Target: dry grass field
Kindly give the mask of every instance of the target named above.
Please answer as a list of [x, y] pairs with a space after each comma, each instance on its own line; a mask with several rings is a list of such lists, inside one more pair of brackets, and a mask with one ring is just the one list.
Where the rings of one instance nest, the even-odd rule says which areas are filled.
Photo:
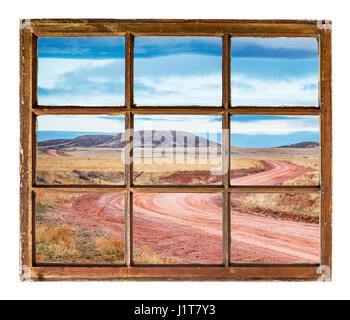
[[[37, 184], [87, 184], [124, 185], [124, 163], [121, 157], [121, 149], [103, 148], [74, 148], [57, 150], [55, 155], [48, 154], [47, 150], [38, 148], [37, 161]], [[171, 150], [165, 150], [165, 154], [157, 157], [149, 158], [145, 157], [150, 150], [135, 150], [134, 169], [134, 183], [140, 185], [156, 184], [160, 185], [175, 184], [207, 184], [214, 185], [221, 184], [221, 154], [210, 155], [197, 148], [188, 149], [186, 154], [181, 154], [182, 150], [177, 150], [178, 154], [173, 154]], [[287, 185], [318, 185], [320, 168], [319, 157], [319, 148], [290, 148], [252, 149], [231, 147], [231, 178], [241, 177], [269, 170], [265, 160], [277, 160], [291, 163], [297, 166], [308, 169], [302, 175], [285, 180], [282, 184]], [[210, 150], [214, 154], [217, 150]]]
[[[160, 185], [173, 184], [221, 184], [222, 179], [221, 172], [221, 156], [216, 153], [216, 148], [210, 151], [214, 155], [210, 155], [204, 151], [197, 148], [188, 148], [187, 153], [183, 153], [183, 148], [177, 148], [176, 150], [179, 154], [172, 154], [172, 150], [165, 150], [166, 153], [162, 156], [150, 158], [145, 157], [142, 153], [136, 150], [135, 152], [134, 167], [134, 183], [141, 185], [156, 184]], [[147, 155], [147, 150], [145, 152]]]
[[277, 218], [281, 219], [313, 223], [319, 223], [320, 207], [320, 199], [318, 194], [308, 194], [278, 193], [272, 194], [258, 193], [256, 194], [231, 194], [231, 208], [240, 212], [248, 213]]

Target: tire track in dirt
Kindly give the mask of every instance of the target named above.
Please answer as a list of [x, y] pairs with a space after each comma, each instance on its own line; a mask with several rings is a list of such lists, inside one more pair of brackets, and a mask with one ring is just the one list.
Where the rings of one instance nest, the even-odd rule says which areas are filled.
[[[134, 194], [133, 210], [134, 242], [136, 249], [141, 249], [145, 246], [149, 247], [151, 251], [161, 256], [174, 259], [180, 263], [222, 263], [222, 220], [221, 195], [213, 194], [195, 194], [161, 193], [159, 194]], [[284, 263], [319, 263], [319, 225], [278, 219], [231, 211], [232, 244], [231, 257], [232, 262], [261, 262]], [[125, 214], [123, 194], [88, 194], [77, 199], [74, 203], [73, 209], [75, 217], [84, 227], [117, 233], [122, 239], [124, 232], [124, 218]], [[284, 161], [271, 160], [268, 165], [272, 168], [268, 171], [234, 179], [235, 185], [260, 184], [268, 185], [279, 183], [305, 173], [305, 169]]]

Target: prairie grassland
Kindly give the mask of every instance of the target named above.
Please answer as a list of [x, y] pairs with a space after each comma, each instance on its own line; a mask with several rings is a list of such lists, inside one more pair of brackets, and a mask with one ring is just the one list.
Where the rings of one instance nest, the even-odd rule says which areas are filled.
[[[213, 169], [221, 170], [221, 155], [216, 152], [217, 150], [213, 148], [209, 150], [200, 148], [191, 148], [187, 149], [181, 148], [177, 148], [174, 150], [178, 153], [173, 153], [173, 149], [164, 149], [163, 154], [154, 153], [154, 149], [150, 148], [147, 150], [146, 148], [142, 153], [140, 149], [136, 149], [134, 153], [134, 167], [138, 170], [144, 170], [148, 172], [163, 172], [167, 169], [173, 171], [209, 171]], [[210, 150], [211, 154], [208, 154]]]
[[[70, 227], [66, 225], [49, 226], [44, 226], [37, 223], [36, 232], [36, 259], [37, 263], [50, 263], [99, 264], [123, 264], [125, 255], [125, 241], [118, 239], [118, 236], [113, 236], [99, 232], [93, 234], [82, 231], [80, 232], [72, 231]], [[177, 260], [169, 258], [164, 258], [158, 255], [151, 253], [148, 247], [144, 246], [141, 250], [134, 250], [134, 261], [139, 264], [172, 264], [177, 263]]]
[[159, 157], [147, 158], [140, 154], [134, 160], [134, 183], [143, 185], [152, 184], [217, 184], [221, 183], [221, 156], [216, 154], [212, 155], [206, 154], [194, 149], [187, 153], [182, 155], [181, 150], [177, 150], [181, 155], [173, 155], [169, 153]]
[[177, 264], [180, 262], [176, 259], [172, 258], [162, 257], [156, 254], [152, 253], [149, 247], [148, 246], [144, 246], [141, 250], [136, 250], [134, 253], [133, 259], [134, 263], [139, 264]]
[[318, 194], [277, 193], [273, 194], [261, 193], [262, 194], [232, 194], [231, 199], [231, 206], [233, 210], [255, 214], [259, 214], [272, 217], [305, 222], [315, 223], [319, 223], [320, 205], [320, 198]]
[[[75, 200], [77, 200], [84, 194], [48, 193], [40, 193], [36, 195], [36, 227], [35, 231], [36, 251], [36, 263], [43, 263], [104, 264], [123, 264], [125, 253], [125, 242], [119, 235], [97, 229], [92, 231], [81, 224], [73, 224], [63, 219], [60, 212], [70, 210]], [[138, 262], [146, 264], [153, 263], [171, 263], [172, 260], [151, 254], [147, 246], [133, 251]]]
[[262, 171], [265, 167], [261, 161], [256, 159], [244, 158], [234, 158], [236, 159], [231, 159], [231, 170], [251, 169], [253, 168], [256, 169], [262, 169]]

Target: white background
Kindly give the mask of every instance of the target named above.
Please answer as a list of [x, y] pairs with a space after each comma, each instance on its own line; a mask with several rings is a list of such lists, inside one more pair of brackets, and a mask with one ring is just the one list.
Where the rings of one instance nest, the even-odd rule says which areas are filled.
[[[1, 115], [1, 150], [0, 265], [0, 299], [75, 299], [267, 299], [303, 299], [350, 298], [349, 289], [350, 268], [349, 261], [350, 228], [349, 189], [349, 166], [350, 108], [348, 96], [350, 90], [349, 71], [349, 40], [348, 9], [345, 1], [315, 1], [295, 0], [290, 2], [262, 0], [245, 2], [214, 0], [216, 1], [192, 1], [188, 0], [164, 1], [149, 0], [145, 1], [82, 1], [62, 0], [56, 1], [12, 0], [3, 5], [1, 11], [0, 89]], [[129, 282], [125, 283], [21, 283], [18, 276], [19, 200], [19, 34], [19, 18], [203, 18], [236, 19], [328, 19], [333, 21], [333, 73], [334, 147], [334, 274], [332, 283], [237, 283], [233, 282], [203, 283]]]

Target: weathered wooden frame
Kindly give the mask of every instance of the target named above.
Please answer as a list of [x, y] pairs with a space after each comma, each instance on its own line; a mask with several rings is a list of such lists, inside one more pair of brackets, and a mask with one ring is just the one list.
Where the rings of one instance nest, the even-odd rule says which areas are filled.
[[[290, 20], [147, 20], [51, 19], [21, 20], [20, 37], [20, 114], [21, 118], [20, 153], [20, 218], [21, 222], [20, 235], [20, 276], [23, 281], [78, 280], [208, 280], [330, 280], [332, 267], [332, 100], [331, 25], [330, 21]], [[230, 116], [236, 114], [320, 115], [321, 123], [321, 186], [311, 187], [304, 186], [288, 187], [281, 186], [265, 187], [254, 186], [248, 187], [230, 186], [229, 169], [223, 177], [222, 186], [134, 186], [132, 180], [132, 164], [126, 166], [126, 182], [124, 186], [40, 186], [35, 184], [36, 134], [36, 117], [43, 114], [125, 114], [126, 128], [133, 128], [133, 114], [219, 114], [223, 117], [222, 127], [228, 130], [230, 126]], [[35, 263], [34, 200], [36, 192], [59, 192], [57, 191], [104, 192], [124, 192], [126, 196], [126, 256], [125, 265], [119, 266], [73, 265], [39, 265]], [[201, 265], [161, 266], [134, 266], [132, 259], [132, 195], [139, 192], [208, 192], [221, 193], [223, 197], [223, 264], [212, 266]], [[230, 264], [230, 196], [231, 192], [316, 192], [321, 194], [321, 264]], [[223, 100], [221, 107], [169, 107], [135, 106], [133, 102], [133, 45], [135, 36], [208, 36], [221, 37], [223, 42], [222, 83]], [[319, 106], [315, 107], [296, 106], [292, 107], [231, 107], [230, 68], [230, 39], [234, 36], [278, 37], [314, 37], [318, 39], [320, 56]], [[126, 71], [125, 106], [103, 107], [61, 106], [39, 106], [37, 102], [37, 37], [74, 37], [76, 36], [126, 36]], [[229, 137], [223, 139], [223, 166], [230, 167]]]

